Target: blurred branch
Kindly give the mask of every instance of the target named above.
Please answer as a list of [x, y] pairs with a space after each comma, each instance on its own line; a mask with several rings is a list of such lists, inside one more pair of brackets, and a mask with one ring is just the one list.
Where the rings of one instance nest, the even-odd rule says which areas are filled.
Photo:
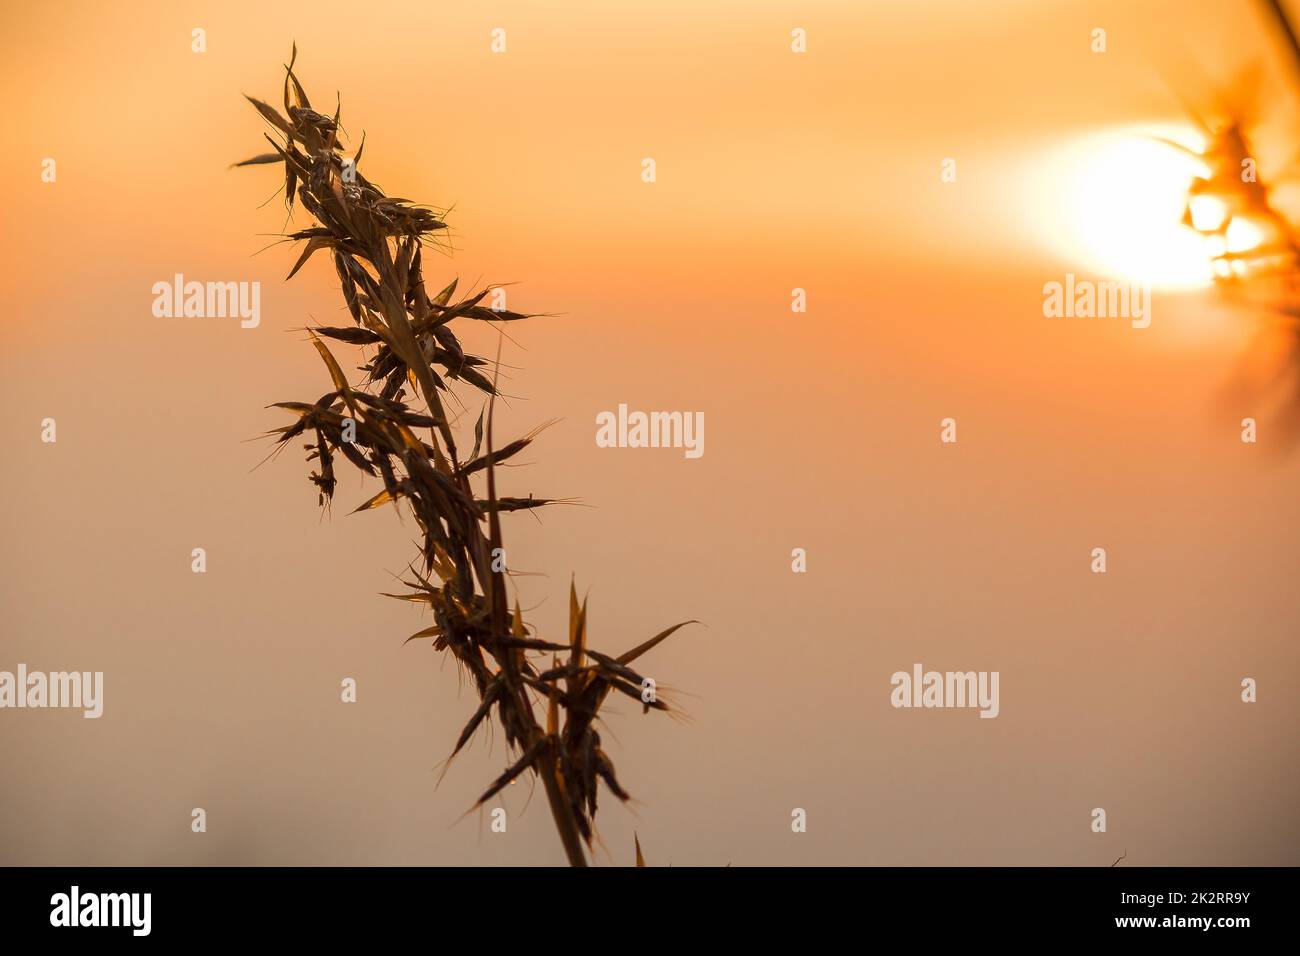
[[1261, 4], [1270, 15], [1275, 26], [1282, 35], [1286, 43], [1290, 56], [1291, 63], [1296, 72], [1296, 78], [1300, 81], [1300, 40], [1284, 7], [1281, 0], [1261, 0]]

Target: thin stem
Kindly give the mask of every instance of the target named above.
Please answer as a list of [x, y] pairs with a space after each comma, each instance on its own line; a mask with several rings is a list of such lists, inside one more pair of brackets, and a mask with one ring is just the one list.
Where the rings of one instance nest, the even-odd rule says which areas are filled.
[[[558, 756], [555, 738], [547, 734], [548, 739], [540, 761], [540, 771], [554, 821], [571, 866], [584, 868], [587, 864], [579, 831], [556, 768]], [[529, 726], [529, 737], [525, 738], [529, 745], [543, 734], [530, 705], [526, 689], [520, 685], [514, 650], [507, 648], [499, 659], [508, 691], [508, 699], [514, 700], [519, 724]], [[491, 565], [488, 580], [484, 582], [495, 633], [500, 636], [507, 633], [506, 619], [507, 613], [505, 574], [495, 565]], [[500, 345], [499, 341], [492, 390], [489, 400], [486, 422], [486, 449], [488, 460], [486, 475], [488, 500], [494, 504], [497, 500], [494, 461], [494, 427], [496, 388], [500, 365]], [[493, 506], [488, 514], [490, 554], [498, 553], [502, 545], [499, 510]]]
[[1300, 78], [1300, 40], [1280, 0], [1262, 0], [1264, 6], [1272, 15], [1278, 28], [1286, 41], [1291, 55], [1291, 62], [1297, 73], [1297, 78]]
[[556, 756], [553, 743], [547, 750], [542, 762], [540, 771], [552, 814], [570, 865], [574, 867], [584, 867], [588, 866], [582, 844], [582, 840], [561, 783], [555, 769]]

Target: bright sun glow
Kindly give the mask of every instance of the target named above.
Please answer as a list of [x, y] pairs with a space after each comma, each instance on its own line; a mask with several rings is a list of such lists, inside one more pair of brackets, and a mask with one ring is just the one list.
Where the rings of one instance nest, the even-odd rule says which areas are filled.
[[[1052, 190], [1057, 193], [1058, 222], [1053, 223], [1053, 237], [1062, 247], [1060, 251], [1090, 271], [1111, 278], [1144, 281], [1161, 288], [1190, 288], [1209, 285], [1215, 277], [1209, 240], [1182, 224], [1191, 179], [1207, 174], [1205, 164], [1196, 157], [1158, 139], [1148, 131], [1107, 134], [1078, 142], [1057, 157], [1051, 174]], [[1192, 207], [1193, 220], [1214, 229], [1227, 213], [1221, 201], [1205, 196]], [[1190, 130], [1161, 130], [1159, 135], [1196, 149], [1202, 145]]]

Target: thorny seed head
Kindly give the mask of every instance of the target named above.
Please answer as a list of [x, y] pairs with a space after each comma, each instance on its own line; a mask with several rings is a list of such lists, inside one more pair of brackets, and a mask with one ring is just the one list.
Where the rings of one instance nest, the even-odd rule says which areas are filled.
[[[329, 250], [354, 327], [312, 329], [311, 339], [328, 371], [333, 388], [314, 402], [282, 402], [275, 405], [295, 415], [295, 422], [273, 431], [279, 447], [304, 434], [317, 469], [309, 475], [326, 507], [335, 493], [338, 456], [384, 486], [355, 510], [406, 504], [421, 530], [420, 556], [410, 567], [409, 592], [389, 596], [427, 606], [435, 622], [407, 639], [432, 639], [435, 649], [451, 653], [473, 682], [481, 702], [451, 750], [453, 758], [494, 712], [516, 760], [480, 797], [480, 805], [527, 770], [542, 778], [570, 863], [586, 864], [581, 842], [593, 844], [598, 781], [620, 800], [628, 799], [595, 727], [602, 707], [614, 691], [641, 701], [642, 677], [629, 665], [680, 627], [676, 625], [616, 658], [586, 647], [587, 607], [570, 591], [570, 635], [564, 644], [531, 637], [516, 603], [511, 614], [505, 573], [494, 569], [491, 557], [501, 546], [500, 513], [543, 507], [559, 499], [497, 496], [495, 469], [530, 446], [537, 432], [493, 449], [492, 400], [497, 391], [486, 359], [466, 353], [450, 326], [459, 320], [501, 322], [531, 317], [481, 306], [488, 289], [453, 300], [458, 286], [454, 279], [431, 298], [425, 286], [422, 249], [427, 240], [447, 227], [438, 211], [387, 195], [358, 170], [365, 141], [349, 161], [341, 154], [340, 108], [330, 117], [313, 110], [294, 70], [296, 44], [284, 77], [283, 114], [265, 102], [248, 98], [272, 129], [267, 138], [274, 149], [235, 165], [282, 165], [288, 210], [298, 201], [315, 223], [286, 237], [304, 245], [290, 278], [318, 251]], [[462, 459], [443, 402], [456, 381], [489, 399], [475, 427], [472, 450]], [[372, 352], [360, 368], [365, 377], [353, 385], [323, 338]], [[567, 662], [540, 669], [535, 655], [568, 652]], [[642, 709], [668, 710], [659, 699]], [[547, 713], [545, 727], [536, 717], [537, 708]], [[416, 429], [428, 429], [428, 441], [417, 437]]]

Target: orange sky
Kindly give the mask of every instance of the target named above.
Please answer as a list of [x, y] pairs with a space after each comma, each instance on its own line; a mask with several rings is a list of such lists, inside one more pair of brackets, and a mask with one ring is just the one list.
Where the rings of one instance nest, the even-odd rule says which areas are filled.
[[[590, 593], [593, 644], [618, 651], [685, 617], [707, 623], [654, 652], [653, 677], [682, 692], [689, 725], [621, 711], [607, 733], [634, 811], [607, 802], [598, 818], [614, 862], [628, 863], [635, 828], [653, 864], [1083, 864], [1295, 863], [1300, 841], [1295, 751], [1297, 459], [1238, 442], [1235, 421], [1258, 411], [1214, 404], [1254, 323], [1209, 293], [1157, 291], [1153, 327], [1042, 318], [1042, 283], [1091, 268], [1055, 199], [1078, 185], [1051, 156], [1098, 131], [1180, 119], [1168, 80], [1211, 86], [1253, 60], [1273, 76], [1273, 52], [1249, 4], [967, 2], [911, 4], [467, 4], [53, 3], [12, 8], [0, 45], [6, 126], [0, 375], [6, 404], [0, 665], [104, 670], [107, 711], [99, 722], [55, 712], [0, 712], [0, 760], [23, 769], [0, 794], [0, 861], [19, 863], [556, 863], [560, 852], [542, 803], [513, 788], [507, 838], [460, 816], [506, 758], [481, 739], [435, 790], [435, 767], [475, 704], [449, 665], [400, 640], [425, 624], [407, 607], [378, 597], [410, 556], [411, 521], [345, 513], [375, 490], [347, 477], [333, 517], [322, 522], [297, 449], [260, 468], [273, 401], [317, 398], [328, 378], [298, 328], [342, 323], [335, 275], [322, 260], [287, 283], [289, 248], [262, 249], [285, 224], [274, 171], [226, 167], [263, 149], [262, 124], [240, 92], [275, 100], [291, 41], [316, 106], [342, 91], [344, 127], [368, 139], [362, 170], [391, 194], [452, 207], [456, 254], [425, 269], [466, 282], [510, 282], [511, 307], [562, 314], [511, 327], [506, 434], [556, 418], [504, 492], [580, 498], [584, 504], [506, 526], [521, 596], [544, 636], [561, 628], [570, 574]], [[913, 664], [1002, 672], [1000, 717], [890, 709], [888, 676]], [[704, 411], [709, 443], [703, 458], [595, 447], [594, 415], [619, 405]], [[174, 275], [262, 283], [262, 325], [152, 317], [150, 288]], [[1088, 552], [1101, 544], [1112, 556], [1106, 577], [1088, 574]], [[1258, 706], [1236, 699], [1244, 675], [1260, 679]], [[958, 419], [959, 444], [939, 445], [939, 421]], [[358, 679], [358, 704], [338, 703], [339, 679]], [[1088, 832], [1093, 806], [1108, 807], [1110, 832]], [[193, 806], [209, 809], [209, 833], [189, 834]], [[191, 548], [207, 548], [210, 572], [190, 574]], [[809, 810], [808, 833], [790, 833], [790, 808]], [[791, 548], [808, 549], [809, 573], [790, 573]], [[1089, 30], [1107, 28], [1108, 53], [1089, 52]], [[39, 443], [44, 417], [58, 419], [58, 444]], [[789, 52], [794, 26], [808, 29], [808, 53]], [[793, 287], [808, 290], [808, 313], [790, 314]], [[940, 183], [942, 158], [957, 158], [958, 182]], [[491, 54], [489, 31], [507, 29], [507, 53]], [[190, 52], [191, 28], [207, 30], [207, 53]], [[40, 182], [42, 158], [57, 159], [57, 183]], [[657, 159], [657, 183], [639, 180], [645, 156]], [[1274, 93], [1264, 103], [1291, 117], [1295, 104]], [[480, 328], [469, 342], [492, 351], [496, 335]]]

